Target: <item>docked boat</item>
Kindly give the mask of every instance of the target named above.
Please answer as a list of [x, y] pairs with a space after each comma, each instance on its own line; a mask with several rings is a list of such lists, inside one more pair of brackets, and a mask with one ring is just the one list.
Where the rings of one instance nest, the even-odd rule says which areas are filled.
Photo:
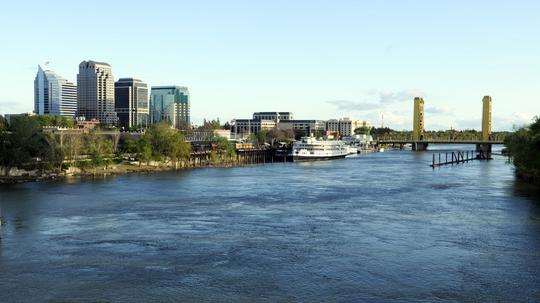
[[293, 161], [309, 161], [328, 160], [332, 159], [343, 158], [349, 154], [348, 146], [340, 140], [319, 140], [314, 137], [303, 137], [300, 141], [296, 141], [293, 145], [292, 152]]

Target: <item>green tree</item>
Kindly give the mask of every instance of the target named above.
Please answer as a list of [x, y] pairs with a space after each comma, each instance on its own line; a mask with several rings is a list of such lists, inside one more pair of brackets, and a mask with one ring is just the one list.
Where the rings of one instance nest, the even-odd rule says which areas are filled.
[[35, 158], [39, 158], [46, 149], [46, 142], [41, 127], [37, 121], [27, 116], [21, 116], [12, 120], [10, 129], [11, 133], [4, 129], [0, 133], [0, 140], [2, 141], [0, 144], [0, 165], [5, 168], [5, 174], [7, 175], [12, 167], [17, 167], [31, 162]]
[[85, 141], [87, 150], [87, 154], [90, 158], [90, 162], [95, 171], [96, 167], [104, 165], [106, 169], [112, 162], [111, 158], [114, 152], [113, 145], [112, 141], [103, 137], [103, 136], [98, 135], [95, 131], [88, 134]]
[[150, 143], [147, 138], [144, 137], [138, 142], [137, 155], [139, 162], [139, 167], [141, 164], [141, 162], [145, 161], [147, 166], [152, 157], [152, 147]]
[[210, 130], [221, 129], [222, 127], [222, 126], [218, 117], [216, 120], [206, 121], [208, 120], [204, 119], [203, 124], [203, 125], [199, 127], [199, 129], [204, 130]]
[[516, 172], [518, 176], [540, 184], [540, 118], [536, 117], [534, 123], [527, 127], [523, 127], [519, 129], [513, 134], [506, 136], [504, 143], [506, 147], [505, 152], [510, 158], [516, 168]]
[[175, 165], [178, 160], [184, 159], [189, 157], [190, 149], [191, 147], [189, 143], [185, 142], [182, 134], [178, 130], [170, 128], [168, 124], [162, 123], [154, 125], [145, 132], [143, 139], [148, 141], [152, 149], [152, 154], [153, 158], [160, 161], [167, 162], [170, 160], [174, 161]]
[[122, 153], [125, 153], [134, 154], [138, 152], [138, 144], [136, 140], [132, 138], [128, 137], [120, 140], [119, 149]]
[[236, 156], [236, 153], [234, 144], [226, 138], [219, 136], [215, 136], [211, 138], [211, 142], [215, 144], [216, 144], [218, 149], [224, 152], [227, 157], [231, 158]]
[[168, 149], [168, 153], [167, 155], [173, 162], [176, 169], [178, 161], [183, 160], [189, 159], [191, 149], [191, 145], [189, 143], [185, 142], [183, 136], [178, 132], [176, 131], [170, 135], [170, 145]]
[[58, 136], [52, 133], [49, 133], [44, 136], [47, 148], [42, 151], [43, 159], [44, 163], [46, 163], [46, 168], [51, 169], [55, 169], [59, 171], [62, 171], [65, 158], [67, 152], [65, 146], [61, 144], [60, 136]]
[[371, 128], [366, 126], [361, 126], [363, 127], [356, 128], [354, 131], [355, 134], [360, 135], [369, 135], [370, 133]]

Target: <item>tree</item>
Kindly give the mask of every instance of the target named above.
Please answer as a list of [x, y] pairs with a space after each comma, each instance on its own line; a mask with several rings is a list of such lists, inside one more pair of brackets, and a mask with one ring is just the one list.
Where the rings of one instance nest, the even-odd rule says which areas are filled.
[[81, 134], [77, 133], [70, 133], [72, 134], [68, 134], [64, 135], [63, 146], [64, 144], [66, 158], [72, 163], [78, 159], [82, 152], [84, 148], [83, 143], [83, 137]]
[[105, 165], [106, 169], [111, 162], [111, 157], [114, 151], [113, 146], [113, 142], [99, 135], [95, 131], [90, 133], [86, 136], [86, 140], [87, 155], [90, 157], [90, 161], [94, 170], [98, 166]]
[[138, 152], [138, 145], [136, 140], [132, 138], [128, 137], [129, 138], [124, 138], [120, 140], [119, 149], [122, 153], [125, 153], [134, 154]]
[[0, 131], [7, 129], [7, 122], [4, 117], [5, 116], [0, 115]]
[[524, 178], [540, 184], [540, 118], [535, 117], [535, 122], [529, 126], [520, 128], [514, 133], [506, 137], [504, 143], [506, 147], [505, 152], [510, 158], [516, 168], [517, 175]]
[[170, 135], [170, 145], [168, 149], [168, 156], [173, 162], [177, 169], [177, 164], [179, 160], [189, 159], [191, 149], [191, 145], [185, 142], [183, 136], [179, 132], [175, 132]]
[[224, 151], [226, 156], [231, 158], [236, 156], [236, 152], [234, 144], [226, 138], [219, 136], [213, 136], [210, 141], [215, 144], [219, 150]]
[[203, 125], [198, 128], [201, 130], [210, 130], [221, 129], [222, 127], [219, 118], [218, 118], [215, 120], [207, 121], [205, 118], [203, 121]]
[[11, 168], [20, 166], [27, 163], [30, 163], [32, 159], [42, 156], [47, 146], [41, 127], [37, 121], [27, 116], [21, 116], [11, 121], [11, 134], [5, 130], [0, 131], [1, 148], [0, 146], [0, 165], [5, 168], [5, 174], [8, 175]]
[[66, 153], [66, 149], [61, 143], [61, 138], [52, 133], [49, 133], [44, 136], [47, 148], [43, 150], [42, 155], [43, 155], [43, 159], [49, 168], [57, 169], [58, 171], [62, 171], [63, 165], [65, 158]]
[[72, 119], [74, 118], [69, 118], [64, 116], [58, 115], [35, 115], [30, 117], [30, 119], [36, 120], [42, 127], [47, 126], [56, 126], [61, 127], [72, 128], [76, 122]]
[[140, 167], [142, 161], [145, 161], [147, 165], [150, 160], [151, 160], [152, 156], [152, 148], [150, 143], [147, 139], [143, 137], [138, 143], [137, 150], [137, 156], [139, 160], [139, 165]]
[[275, 127], [269, 131], [267, 135], [267, 142], [274, 146], [276, 143], [281, 142], [294, 141], [294, 131], [291, 129], [286, 130], [282, 130], [276, 127]]
[[369, 135], [370, 133], [371, 128], [366, 126], [361, 126], [363, 127], [356, 128], [354, 131], [355, 134], [360, 135]]
[[168, 162], [168, 160], [172, 160], [176, 163], [180, 159], [188, 158], [189, 156], [191, 145], [185, 141], [182, 135], [178, 130], [170, 128], [167, 124], [163, 123], [153, 125], [144, 135], [143, 139], [148, 141], [151, 147], [153, 158], [160, 161]]

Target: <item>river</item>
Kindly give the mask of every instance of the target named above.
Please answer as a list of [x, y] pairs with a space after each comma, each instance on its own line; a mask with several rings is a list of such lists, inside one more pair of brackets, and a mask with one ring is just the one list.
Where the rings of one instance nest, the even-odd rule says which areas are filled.
[[538, 191], [515, 180], [512, 166], [498, 155], [491, 161], [478, 161], [433, 169], [429, 167], [432, 152], [392, 151], [357, 156], [340, 160], [311, 163], [281, 163], [232, 168], [209, 168], [141, 175], [129, 175], [90, 180], [73, 179], [0, 186], [0, 209], [4, 223], [0, 249], [0, 302], [148, 302], [525, 302], [540, 301], [540, 199]]

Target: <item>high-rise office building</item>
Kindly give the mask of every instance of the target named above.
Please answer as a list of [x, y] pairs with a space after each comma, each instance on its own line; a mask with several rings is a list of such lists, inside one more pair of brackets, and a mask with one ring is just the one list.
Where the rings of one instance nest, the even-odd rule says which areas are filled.
[[41, 66], [38, 66], [38, 71], [35, 78], [34, 85], [34, 114], [47, 114], [74, 117], [77, 107], [77, 90], [76, 85], [62, 78], [51, 70], [43, 70]]
[[118, 126], [126, 129], [139, 126], [146, 127], [149, 123], [149, 110], [148, 89], [147, 84], [138, 79], [128, 78], [120, 78], [115, 84], [115, 110], [119, 119]]
[[152, 123], [158, 123], [162, 121], [168, 121], [173, 127], [180, 128], [184, 125], [190, 126], [190, 116], [189, 93], [187, 87], [177, 86], [160, 86], [151, 88], [150, 105], [150, 114]]
[[77, 116], [83, 117], [87, 120], [96, 119], [102, 124], [109, 126], [116, 126], [118, 119], [115, 109], [114, 81], [111, 66], [106, 63], [91, 61], [82, 61], [79, 66], [79, 73], [77, 76]]

